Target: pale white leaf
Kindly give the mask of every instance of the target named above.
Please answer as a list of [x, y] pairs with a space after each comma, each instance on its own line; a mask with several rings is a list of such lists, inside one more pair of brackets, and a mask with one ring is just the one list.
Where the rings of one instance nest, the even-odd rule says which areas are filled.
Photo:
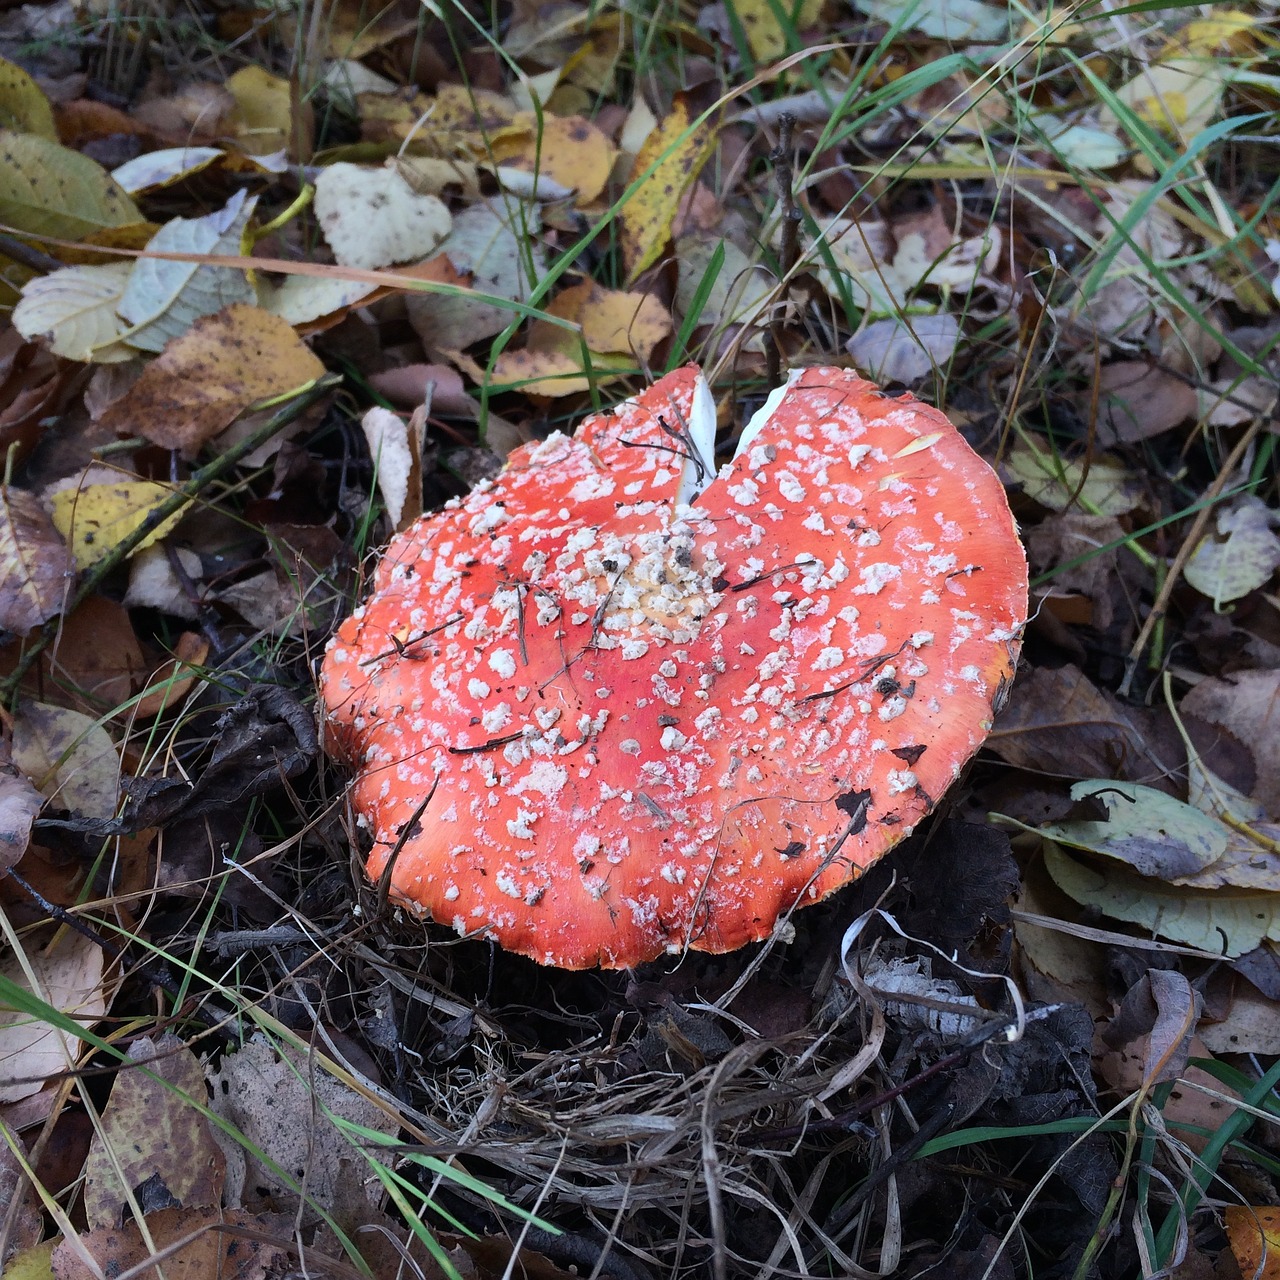
[[913, 29], [933, 38], [951, 41], [999, 41], [1008, 38], [1010, 10], [1004, 6], [996, 7], [973, 0], [859, 0], [859, 9], [869, 16], [906, 29]]
[[119, 340], [127, 327], [116, 311], [133, 268], [133, 263], [112, 263], [103, 265], [77, 265], [56, 270], [45, 276], [35, 277], [25, 285], [11, 317], [15, 328], [25, 339], [45, 338], [52, 352], [67, 359], [105, 364], [128, 361], [135, 352]]
[[[157, 352], [201, 317], [214, 314], [235, 302], [257, 303], [256, 292], [245, 271], [236, 268], [204, 265], [197, 262], [143, 257], [135, 263], [117, 310], [135, 328], [126, 336], [129, 344], [141, 350]], [[175, 218], [161, 228], [146, 246], [149, 251], [173, 254], [239, 256], [242, 232], [255, 206], [257, 197], [247, 198], [243, 190], [236, 193], [222, 209], [198, 219]]]
[[1245, 494], [1217, 513], [1215, 530], [1202, 538], [1186, 565], [1184, 575], [1190, 585], [1219, 605], [1236, 600], [1264, 586], [1280, 566], [1280, 539], [1274, 529], [1280, 522], [1280, 513], [1271, 510], [1255, 495]]
[[294, 327], [301, 326], [354, 305], [378, 290], [378, 286], [371, 283], [347, 280], [334, 276], [289, 275], [278, 286], [264, 281], [259, 284], [258, 305], [285, 320]]
[[339, 264], [368, 270], [424, 258], [433, 253], [449, 233], [453, 222], [446, 205], [432, 194], [417, 194], [395, 169], [367, 167], [341, 162], [326, 167], [316, 179], [315, 209], [324, 235]]
[[[103, 987], [103, 951], [94, 941], [70, 930], [63, 930], [51, 953], [33, 948], [22, 960], [9, 956], [0, 970], [8, 981], [76, 1021], [91, 1025], [105, 1014], [107, 1002]], [[74, 1066], [79, 1037], [62, 1030], [46, 1019], [15, 1008], [0, 1009], [0, 1102], [15, 1102], [39, 1092], [49, 1076], [62, 1075]]]
[[224, 155], [220, 149], [206, 146], [185, 146], [148, 152], [124, 163], [112, 171], [112, 176], [120, 186], [131, 194], [165, 187], [204, 169]]
[[845, 346], [861, 370], [874, 380], [884, 383], [892, 382], [908, 384], [918, 381], [949, 360], [958, 344], [960, 328], [954, 317], [946, 312], [933, 315], [914, 315], [910, 319], [894, 318], [877, 320], [855, 334]]
[[[451, 233], [439, 247], [458, 271], [473, 275], [476, 289], [486, 294], [523, 302], [528, 298], [536, 281], [545, 273], [545, 261], [540, 247], [532, 238], [541, 228], [537, 204], [508, 201], [474, 204], [455, 217]], [[428, 350], [460, 349], [502, 331], [512, 320], [515, 312], [471, 297], [413, 293], [406, 300], [410, 319]]]
[[408, 493], [409, 480], [413, 467], [413, 459], [405, 423], [397, 414], [376, 405], [365, 413], [361, 423], [376, 469], [378, 486], [393, 527], [399, 527]]

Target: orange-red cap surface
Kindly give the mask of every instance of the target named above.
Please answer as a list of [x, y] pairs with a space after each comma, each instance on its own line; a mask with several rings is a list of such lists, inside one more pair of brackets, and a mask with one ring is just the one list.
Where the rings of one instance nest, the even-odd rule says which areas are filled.
[[981, 743], [1013, 669], [1027, 606], [1027, 566], [1000, 482], [941, 413], [910, 398], [890, 399], [849, 371], [811, 368], [796, 375], [747, 426], [736, 459], [711, 477], [707, 388], [696, 369], [686, 367], [578, 431], [516, 450], [502, 476], [394, 538], [378, 568], [371, 597], [334, 635], [323, 663], [322, 688], [331, 734], [357, 770], [353, 802], [373, 841], [367, 870], [376, 880], [394, 848], [393, 894], [440, 921], [551, 965], [625, 967], [685, 948], [722, 952], [768, 936], [787, 909], [817, 901], [859, 874], [926, 815]]

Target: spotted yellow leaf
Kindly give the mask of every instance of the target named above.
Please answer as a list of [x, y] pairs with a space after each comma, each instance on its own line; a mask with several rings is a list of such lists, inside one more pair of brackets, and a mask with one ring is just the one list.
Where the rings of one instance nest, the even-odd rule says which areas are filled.
[[1267, 1280], [1280, 1280], [1280, 1206], [1226, 1205], [1224, 1216], [1227, 1236], [1233, 1255], [1242, 1275]]
[[617, 150], [604, 132], [588, 120], [578, 116], [565, 118], [548, 114], [543, 114], [541, 133], [535, 113], [527, 112], [517, 116], [514, 123], [526, 129], [526, 133], [496, 140], [491, 147], [496, 161], [547, 177], [575, 192], [575, 204], [588, 205], [601, 194], [609, 178]]
[[628, 282], [632, 282], [659, 257], [669, 237], [672, 222], [683, 194], [710, 156], [715, 131], [707, 121], [693, 125], [690, 104], [685, 96], [677, 94], [670, 112], [643, 142], [632, 169], [631, 181], [643, 180], [620, 211], [620, 240]]
[[786, 53], [788, 48], [787, 34], [789, 30], [799, 31], [815, 26], [820, 18], [823, 0], [732, 0], [730, 7], [735, 13], [744, 30], [751, 53], [756, 60], [761, 61], [776, 59]]
[[[71, 548], [78, 569], [85, 570], [106, 557], [113, 549], [143, 526], [156, 508], [171, 496], [171, 490], [163, 484], [139, 480], [123, 480], [117, 483], [94, 484], [64, 489], [54, 494], [51, 513], [54, 525]], [[164, 519], [142, 539], [130, 554], [149, 546], [161, 539], [175, 526], [183, 513], [179, 511]]]

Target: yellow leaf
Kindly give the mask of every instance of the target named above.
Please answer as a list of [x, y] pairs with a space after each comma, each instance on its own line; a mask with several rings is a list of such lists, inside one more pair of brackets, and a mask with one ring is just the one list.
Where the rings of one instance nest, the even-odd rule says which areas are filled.
[[19, 133], [34, 134], [56, 143], [58, 135], [49, 101], [30, 75], [20, 67], [0, 57], [0, 128], [9, 129]]
[[515, 117], [513, 123], [524, 130], [523, 134], [494, 141], [492, 150], [497, 162], [510, 164], [529, 172], [547, 176], [559, 184], [576, 192], [575, 204], [588, 205], [599, 196], [608, 181], [617, 150], [603, 131], [586, 119], [577, 116], [565, 118], [544, 113], [540, 138], [537, 129], [537, 119], [533, 112], [524, 112]]
[[616, 70], [625, 45], [627, 30], [622, 13], [607, 13], [596, 18], [585, 41], [565, 62], [563, 73], [566, 80], [596, 95], [612, 95]]
[[448, 352], [450, 360], [474, 382], [487, 384], [491, 391], [519, 391], [526, 394], [556, 398], [580, 393], [613, 380], [634, 368], [634, 361], [628, 357], [603, 353], [591, 353], [590, 372], [585, 365], [581, 346], [573, 347], [575, 336], [570, 331], [558, 330], [565, 335], [562, 346], [503, 352], [495, 362], [491, 373], [464, 353]]
[[[561, 291], [546, 309], [548, 314], [575, 322], [581, 326], [583, 338], [591, 352], [629, 355], [641, 362], [647, 361], [660, 341], [671, 333], [673, 326], [669, 313], [657, 298], [644, 293], [607, 290], [590, 280]], [[574, 337], [561, 327], [536, 322], [530, 333], [528, 346], [535, 349], [563, 349], [563, 336]], [[544, 340], [544, 330], [551, 341]]]
[[79, 241], [92, 233], [142, 222], [142, 216], [136, 205], [102, 167], [82, 154], [32, 133], [0, 132], [0, 222], [25, 233]]
[[670, 113], [645, 140], [636, 157], [631, 180], [645, 178], [620, 211], [622, 253], [628, 281], [632, 282], [658, 258], [669, 237], [671, 225], [682, 195], [710, 156], [714, 130], [707, 121], [691, 127], [690, 104], [684, 95], [677, 95]]
[[1166, 132], [1191, 137], [1203, 131], [1218, 111], [1222, 101], [1230, 69], [1227, 64], [1205, 57], [1173, 57], [1152, 65], [1115, 92], [1117, 100], [1132, 109], [1141, 119]]
[[1197, 55], [1212, 55], [1219, 52], [1248, 53], [1258, 44], [1258, 16], [1234, 9], [1214, 10], [1208, 17], [1192, 21], [1170, 39], [1170, 52], [1181, 50]]
[[[153, 510], [172, 495], [167, 486], [152, 481], [127, 480], [117, 483], [98, 484], [61, 490], [52, 497], [52, 518], [55, 526], [71, 548], [79, 570], [84, 570], [106, 557], [114, 548], [144, 525]], [[160, 540], [175, 526], [183, 513], [179, 511], [164, 520], [141, 540], [131, 554]]]
[[163, 448], [179, 449], [191, 455], [253, 404], [286, 393], [323, 375], [324, 364], [303, 344], [287, 321], [259, 307], [237, 303], [214, 315], [198, 319], [187, 332], [172, 340], [158, 357], [149, 363], [136, 383], [107, 409], [100, 424], [108, 432], [140, 434]]
[[499, 93], [481, 89], [468, 90], [465, 86], [444, 84], [434, 98], [420, 93], [410, 102], [385, 94], [358, 93], [357, 98], [365, 141], [406, 141], [412, 153], [433, 155], [448, 159], [461, 158], [490, 159], [492, 143], [526, 133], [526, 126], [513, 123], [517, 112], [514, 103]]
[[226, 82], [225, 87], [235, 100], [236, 106], [230, 117], [240, 148], [251, 155], [265, 155], [289, 148], [294, 141], [293, 94], [289, 80], [274, 75], [255, 65], [250, 65], [234, 73]]
[[1242, 1275], [1260, 1280], [1280, 1280], [1280, 1207], [1274, 1206], [1259, 1207], [1235, 1205], [1228, 1205], [1224, 1212], [1226, 1231], [1232, 1252]]
[[[752, 55], [756, 60], [771, 60], [782, 56], [788, 49], [787, 33], [791, 30], [803, 30], [818, 24], [823, 0], [771, 0], [733, 0], [728, 7], [735, 12], [745, 32]], [[779, 21], [778, 10], [791, 20], [785, 23]]]

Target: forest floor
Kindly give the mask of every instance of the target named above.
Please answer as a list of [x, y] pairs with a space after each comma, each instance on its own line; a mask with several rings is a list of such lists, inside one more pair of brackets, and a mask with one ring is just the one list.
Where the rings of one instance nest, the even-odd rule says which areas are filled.
[[[16, 1279], [328, 1276], [657, 1280], [836, 1276], [1280, 1278], [1280, 494], [1276, 452], [1280, 325], [1280, 21], [1273, 4], [1003, 6], [983, 0], [723, 0], [714, 4], [311, 0], [297, 4], [0, 0], [0, 1127], [0, 1261]], [[415, 915], [364, 870], [370, 839], [316, 691], [322, 657], [393, 534], [498, 474], [513, 451], [579, 425], [690, 362], [703, 368], [715, 401], [717, 462], [790, 370], [834, 366], [939, 407], [1000, 480], [1026, 549], [1031, 590], [1016, 677], [979, 753], [913, 831], [851, 883], [723, 955], [690, 948], [626, 968], [555, 969]], [[394, 653], [431, 671], [403, 634]]]

